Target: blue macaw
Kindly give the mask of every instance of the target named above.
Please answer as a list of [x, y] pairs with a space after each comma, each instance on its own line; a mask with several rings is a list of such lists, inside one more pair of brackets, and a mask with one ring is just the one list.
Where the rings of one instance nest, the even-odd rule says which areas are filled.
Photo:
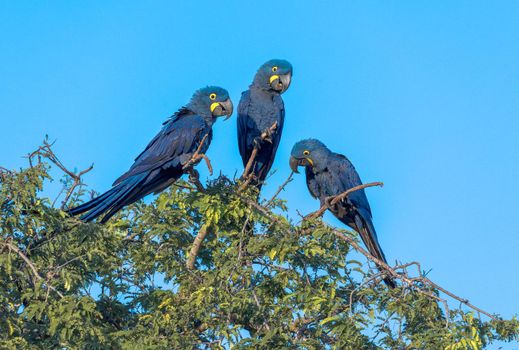
[[226, 90], [215, 86], [208, 86], [195, 92], [188, 104], [180, 109], [169, 119], [163, 123], [163, 128], [151, 141], [142, 153], [138, 155], [130, 169], [116, 180], [111, 189], [88, 202], [69, 210], [70, 214], [74, 215], [86, 213], [80, 218], [85, 221], [90, 221], [102, 215], [101, 223], [105, 222], [123, 207], [132, 203], [151, 193], [158, 193], [165, 189], [176, 181], [184, 174], [189, 171], [189, 167], [194, 155], [204, 155], [212, 141], [212, 126], [218, 117], [225, 116], [230, 117], [233, 110], [233, 105]]
[[[354, 187], [362, 184], [360, 177], [351, 162], [344, 155], [332, 152], [321, 141], [314, 139], [306, 139], [296, 143], [292, 149], [289, 163], [292, 170], [297, 173], [299, 165], [305, 168], [307, 186], [311, 195], [320, 200], [321, 206], [325, 204], [329, 197], [338, 195]], [[346, 199], [334, 205], [330, 210], [339, 220], [360, 234], [361, 238], [371, 255], [382, 261], [388, 263], [378, 241], [376, 232], [372, 222], [372, 213], [364, 189], [362, 189], [351, 193]], [[391, 287], [395, 287], [395, 282], [390, 277], [385, 277], [384, 282]]]
[[238, 108], [238, 116], [237, 125], [239, 150], [245, 168], [255, 147], [258, 149], [251, 172], [257, 178], [257, 187], [261, 189], [262, 184], [271, 168], [279, 145], [284, 123], [285, 113], [284, 104], [281, 96], [289, 87], [292, 75], [292, 65], [285, 60], [273, 59], [262, 65], [257, 72], [252, 83], [247, 91], [243, 92]]

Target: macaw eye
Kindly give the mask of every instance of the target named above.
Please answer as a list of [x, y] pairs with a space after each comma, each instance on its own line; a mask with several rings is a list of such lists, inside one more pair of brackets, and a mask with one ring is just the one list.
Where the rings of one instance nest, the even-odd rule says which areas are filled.
[[308, 156], [310, 153], [310, 151], [306, 150], [304, 152], [303, 150], [303, 155], [306, 156]]
[[215, 93], [211, 93], [209, 96], [209, 97], [211, 100], [215, 100], [216, 98], [216, 94]]
[[272, 69], [272, 72], [275, 72], [279, 69], [277, 68], [279, 67], [276, 66], [272, 67], [271, 71]]

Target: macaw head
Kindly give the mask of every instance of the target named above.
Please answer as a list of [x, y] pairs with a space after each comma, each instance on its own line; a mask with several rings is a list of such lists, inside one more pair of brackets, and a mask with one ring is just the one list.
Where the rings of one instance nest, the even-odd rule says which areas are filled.
[[262, 65], [258, 70], [256, 74], [252, 85], [264, 90], [274, 92], [280, 94], [284, 93], [288, 88], [291, 82], [292, 74], [292, 65], [288, 61], [280, 59], [272, 59]]
[[196, 113], [202, 116], [209, 116], [214, 117], [226, 116], [225, 121], [232, 115], [233, 109], [233, 104], [229, 96], [228, 91], [223, 88], [215, 86], [207, 86], [196, 91], [193, 95], [190, 102], [187, 107]]
[[298, 168], [300, 166], [309, 167], [313, 169], [324, 169], [327, 156], [331, 151], [320, 141], [316, 139], [306, 139], [298, 142], [293, 146], [289, 162], [290, 167], [295, 173], [299, 173]]

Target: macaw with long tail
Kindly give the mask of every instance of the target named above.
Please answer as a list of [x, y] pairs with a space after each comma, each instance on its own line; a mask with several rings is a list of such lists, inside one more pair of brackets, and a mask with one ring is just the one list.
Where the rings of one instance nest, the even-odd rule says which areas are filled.
[[111, 189], [88, 202], [67, 211], [72, 215], [84, 214], [80, 218], [85, 221], [90, 221], [102, 216], [101, 223], [105, 222], [122, 208], [138, 200], [151, 193], [159, 193], [178, 180], [181, 176], [189, 171], [193, 157], [204, 155], [212, 141], [212, 126], [218, 117], [225, 116], [230, 117], [233, 110], [233, 105], [226, 90], [215, 86], [208, 86], [195, 92], [188, 104], [180, 109], [169, 119], [165, 122], [163, 128], [151, 141], [142, 153], [138, 155], [130, 169], [116, 180]]
[[[306, 179], [307, 186], [311, 195], [320, 200], [321, 206], [325, 204], [329, 197], [338, 195], [352, 188], [362, 184], [361, 180], [352, 163], [343, 155], [330, 151], [321, 141], [314, 139], [307, 139], [298, 142], [293, 146], [289, 163], [292, 170], [297, 173], [299, 165], [305, 167]], [[350, 193], [348, 197], [334, 205], [330, 210], [339, 220], [360, 234], [361, 238], [371, 255], [388, 264], [378, 240], [376, 232], [372, 222], [372, 213], [364, 189]], [[396, 285], [393, 279], [385, 276], [384, 282], [393, 289]]]

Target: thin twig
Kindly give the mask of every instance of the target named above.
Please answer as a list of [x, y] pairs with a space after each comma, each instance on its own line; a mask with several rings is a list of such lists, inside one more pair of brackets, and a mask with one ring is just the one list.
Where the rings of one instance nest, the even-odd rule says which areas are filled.
[[288, 183], [292, 181], [292, 179], [294, 172], [292, 171], [288, 177], [279, 187], [275, 193], [270, 199], [265, 206], [269, 208], [280, 193], [286, 187]]
[[[485, 315], [493, 320], [499, 320], [499, 318], [491, 314], [472, 304], [466, 299], [460, 297], [440, 286], [428, 278], [421, 272], [421, 268], [419, 263], [413, 262], [393, 268], [383, 261], [373, 256], [366, 250], [361, 247], [354, 239], [349, 237], [337, 230], [333, 230], [333, 234], [340, 239], [345, 241], [356, 250], [378, 266], [383, 269], [386, 274], [393, 278], [401, 281], [411, 288], [431, 298], [441, 302], [445, 305], [446, 301], [438, 296], [434, 296], [429, 292], [421, 288], [419, 284], [426, 285], [441, 292], [465, 305], [481, 314]], [[244, 197], [240, 197], [247, 203], [263, 214], [270, 220], [280, 224], [280, 221], [270, 209]], [[399, 273], [395, 269], [403, 269], [412, 265], [416, 265], [419, 271], [419, 277], [410, 277], [405, 273]], [[341, 200], [354, 190], [358, 190], [366, 187], [379, 186], [382, 184], [377, 182], [363, 185], [356, 188], [352, 188], [349, 193], [343, 193], [331, 199], [329, 203], [333, 203], [334, 199]], [[449, 312], [448, 307], [446, 308], [447, 318], [449, 317]]]
[[86, 169], [81, 171], [77, 174], [74, 172], [67, 169], [53, 151], [52, 148], [55, 142], [50, 143], [45, 139], [42, 146], [28, 155], [27, 157], [32, 168], [32, 158], [38, 156], [40, 162], [42, 157], [46, 158], [55, 165], [73, 180], [72, 185], [68, 189], [64, 198], [61, 204], [61, 209], [65, 208], [71, 196], [74, 192], [77, 187], [81, 185], [81, 177], [85, 174], [89, 172], [93, 169], [93, 164]]
[[359, 290], [365, 285], [366, 285], [380, 277], [383, 276], [383, 273], [380, 273], [380, 272], [372, 276], [367, 280], [364, 281], [357, 286], [353, 289], [352, 290], [349, 295], [349, 309], [351, 314], [353, 314], [353, 298], [355, 291]]
[[255, 201], [251, 200], [248, 198], [243, 196], [239, 196], [245, 203], [251, 206], [258, 211], [275, 223], [281, 223], [281, 220], [274, 215], [276, 214], [273, 213], [267, 208], [259, 204]]
[[[252, 290], [252, 294], [255, 302], [259, 310], [260, 308], [261, 310], [261, 305], [257, 296], [253, 288]], [[263, 324], [267, 330], [268, 331], [270, 331], [270, 327], [266, 320], [265, 319]]]
[[[491, 314], [473, 305], [466, 299], [464, 299], [445, 289], [432, 281], [428, 278], [421, 275], [421, 276], [414, 278], [410, 278], [403, 274], [398, 273], [391, 267], [383, 261], [373, 256], [359, 245], [355, 240], [338, 231], [334, 230], [333, 232], [335, 236], [347, 242], [355, 249], [378, 266], [384, 268], [385, 272], [389, 273], [393, 278], [398, 279], [410, 286], [415, 286], [416, 282], [420, 282], [442, 292], [452, 298], [462, 303], [468, 307], [481, 313], [494, 320], [498, 320], [498, 318]], [[420, 292], [443, 302], [441, 298], [434, 296], [420, 288], [416, 290]]]
[[8, 249], [13, 251], [28, 265], [37, 281], [44, 281], [48, 289], [49, 289], [55, 292], [59, 297], [63, 298], [64, 296], [62, 293], [55, 288], [47, 281], [42, 278], [35, 266], [29, 258], [16, 246], [8, 242], [0, 242], [3, 245], [8, 248]]
[[195, 190], [197, 188], [195, 188], [188, 186], [182, 185], [177, 183], [173, 183], [172, 185], [179, 188], [187, 189], [191, 191]]
[[248, 177], [254, 162], [258, 152], [258, 148], [255, 146], [252, 151], [243, 173], [242, 176], [242, 178], [246, 178]]
[[372, 182], [370, 183], [362, 184], [351, 188], [342, 193], [338, 195], [329, 197], [325, 200], [325, 204], [321, 205], [320, 209], [306, 216], [306, 218], [317, 218], [323, 215], [326, 210], [332, 207], [340, 201], [344, 200], [347, 196], [356, 191], [362, 190], [365, 188], [377, 186], [383, 187], [383, 182]]
[[77, 256], [54, 268], [55, 271], [59, 271], [59, 270], [75, 261], [79, 260], [88, 255], [84, 254], [80, 256]]
[[243, 254], [244, 237], [245, 237], [246, 230], [249, 225], [249, 223], [251, 219], [251, 214], [249, 213], [244, 223], [240, 232], [240, 239], [238, 249], [238, 255], [237, 260], [238, 258], [238, 263], [241, 263], [241, 261]]

